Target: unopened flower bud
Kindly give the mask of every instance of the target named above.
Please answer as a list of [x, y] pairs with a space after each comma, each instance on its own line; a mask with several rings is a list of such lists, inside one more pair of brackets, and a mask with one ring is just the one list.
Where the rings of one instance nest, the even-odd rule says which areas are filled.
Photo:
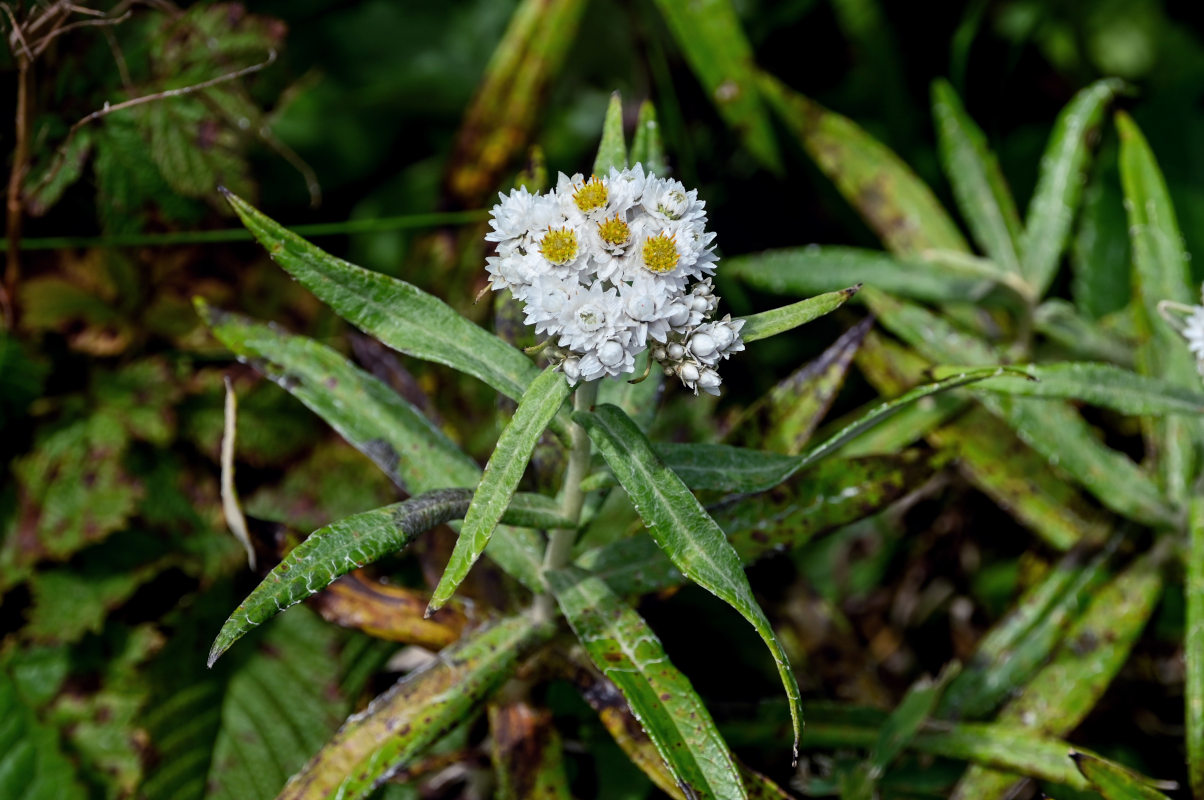
[[652, 349], [651, 354], [652, 358], [657, 361], [665, 361], [667, 354], [665, 347], [656, 347]]
[[694, 384], [700, 378], [699, 370], [693, 364], [687, 363], [680, 366], [678, 370], [678, 374], [682, 381], [688, 385]]
[[567, 358], [562, 363], [562, 370], [567, 379], [571, 382], [576, 382], [580, 376], [580, 370], [579, 359], [575, 358]]
[[707, 368], [702, 370], [697, 382], [697, 387], [706, 392], [715, 395], [719, 394], [718, 390], [721, 383], [721, 378], [715, 370]]
[[598, 348], [597, 355], [600, 362], [606, 366], [615, 366], [622, 362], [624, 353], [623, 347], [617, 341], [607, 341]]
[[716, 349], [716, 342], [711, 336], [705, 333], [696, 333], [690, 340], [690, 348], [693, 353], [700, 358], [705, 358], [715, 353]]
[[674, 361], [680, 361], [685, 355], [685, 350], [684, 346], [678, 343], [672, 343], [667, 349], [667, 353], [670, 359]]
[[670, 306], [667, 316], [667, 320], [670, 325], [674, 327], [679, 327], [687, 323], [690, 317], [690, 308], [683, 303], [675, 303]]
[[692, 297], [690, 301], [690, 306], [692, 310], [699, 312], [706, 312], [710, 306], [708, 300], [704, 297], [695, 295], [697, 296]]
[[735, 335], [730, 326], [725, 324], [720, 323], [715, 325], [713, 332], [716, 348], [721, 351], [725, 350], [731, 345], [735, 338]]

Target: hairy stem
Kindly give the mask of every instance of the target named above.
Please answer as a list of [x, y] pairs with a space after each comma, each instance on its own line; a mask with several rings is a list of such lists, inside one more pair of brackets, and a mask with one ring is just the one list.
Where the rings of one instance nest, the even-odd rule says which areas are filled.
[[[573, 424], [571, 430], [571, 448], [561, 493], [561, 512], [565, 518], [575, 521], [579, 520], [585, 496], [581, 485], [590, 467], [591, 445], [587, 432], [579, 424]], [[568, 564], [577, 532], [576, 527], [551, 531], [545, 552], [543, 567], [544, 572], [558, 569]], [[598, 390], [598, 381], [582, 383], [574, 392], [574, 409], [579, 410], [590, 410], [595, 402]], [[533, 612], [538, 620], [550, 620], [553, 615], [554, 603], [550, 593], [537, 596]]]

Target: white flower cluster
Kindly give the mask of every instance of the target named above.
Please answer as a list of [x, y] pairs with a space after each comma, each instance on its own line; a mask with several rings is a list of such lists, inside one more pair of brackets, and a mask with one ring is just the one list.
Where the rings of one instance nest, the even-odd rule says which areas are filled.
[[[1159, 303], [1158, 309], [1164, 318], [1184, 339], [1192, 355], [1196, 358], [1198, 371], [1204, 377], [1204, 305], [1189, 305], [1166, 300]], [[1204, 287], [1202, 287], [1202, 296], [1204, 296]]]
[[677, 181], [645, 173], [641, 164], [599, 178], [560, 174], [555, 191], [533, 195], [524, 188], [515, 189], [492, 209], [491, 230], [486, 239], [497, 244], [497, 255], [486, 260], [493, 290], [509, 289], [525, 307], [525, 322], [553, 341], [552, 356], [571, 383], [633, 373], [635, 357], [648, 348], [667, 375], [677, 375], [688, 388], [717, 395], [721, 381], [716, 367], [719, 361], [744, 348], [740, 335], [743, 320], [713, 319], [717, 305], [710, 278], [718, 261], [711, 246], [715, 234], [707, 231], [704, 203]]

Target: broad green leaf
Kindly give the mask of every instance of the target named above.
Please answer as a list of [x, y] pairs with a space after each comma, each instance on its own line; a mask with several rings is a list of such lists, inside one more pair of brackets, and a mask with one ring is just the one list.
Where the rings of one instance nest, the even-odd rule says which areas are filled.
[[688, 679], [673, 666], [656, 636], [636, 611], [617, 597], [601, 579], [573, 566], [547, 573], [548, 582], [565, 617], [597, 667], [617, 686], [670, 770], [676, 783], [688, 788], [688, 793], [699, 798], [747, 798], [732, 755]]
[[534, 380], [518, 404], [509, 423], [502, 432], [474, 494], [449, 562], [431, 598], [428, 613], [437, 610], [449, 600], [472, 566], [485, 549], [511, 501], [537, 443], [549, 424], [571, 392], [564, 375], [549, 366]]
[[[1014, 365], [1017, 373], [980, 381], [972, 389], [976, 392], [984, 391], [1003, 395], [1079, 401], [1131, 415], [1159, 415], [1176, 414], [1199, 415], [1204, 413], [1204, 392], [1186, 389], [1168, 381], [1144, 376], [1110, 364], [1086, 362], [1060, 362], [1053, 364], [1036, 364]], [[967, 371], [964, 367], [942, 367], [933, 369], [934, 377]]]
[[1184, 638], [1185, 662], [1185, 721], [1188, 775], [1193, 795], [1204, 796], [1204, 498], [1194, 497], [1189, 507], [1188, 544], [1186, 552], [1186, 580], [1184, 590], [1186, 601], [1186, 618]]
[[572, 417], [585, 428], [646, 523], [650, 534], [678, 569], [689, 578], [735, 608], [757, 631], [772, 653], [790, 704], [796, 749], [802, 725], [797, 684], [785, 655], [767, 619], [754, 598], [739, 557], [726, 539], [722, 531], [680, 479], [664, 465], [643, 433], [619, 408], [601, 404], [594, 413], [578, 411]]
[[[742, 560], [747, 564], [768, 553], [796, 549], [814, 537], [872, 515], [904, 495], [932, 474], [932, 464], [908, 454], [854, 459], [828, 459], [800, 471], [768, 493], [755, 494], [721, 502], [709, 509]], [[685, 578], [647, 536], [638, 535], [582, 553], [576, 564], [597, 573], [619, 594], [644, 594], [682, 583]]]
[[[1176, 332], [1158, 313], [1158, 304], [1165, 301], [1187, 304], [1194, 303], [1196, 292], [1191, 280], [1188, 259], [1172, 203], [1163, 176], [1145, 139], [1131, 118], [1122, 112], [1115, 117], [1121, 141], [1119, 161], [1133, 252], [1133, 282], [1139, 343], [1137, 369], [1144, 374], [1161, 377], [1189, 388], [1200, 388], [1195, 360]], [[1146, 427], [1147, 447], [1152, 450], [1168, 495], [1177, 502], [1185, 503], [1197, 468], [1195, 460], [1202, 438], [1200, 420], [1169, 419], [1148, 421]]]
[[968, 245], [932, 192], [896, 154], [848, 119], [832, 112], [800, 94], [789, 89], [768, 74], [759, 73], [759, 85], [763, 94], [816, 163], [892, 252], [901, 255], [915, 255], [930, 249], [969, 252]]
[[[342, 575], [404, 549], [418, 535], [440, 524], [462, 518], [470, 506], [472, 489], [445, 489], [428, 492], [403, 502], [354, 515], [317, 530], [290, 552], [283, 559], [229, 617], [212, 645], [209, 660], [211, 666], [230, 646], [248, 631], [288, 607], [323, 589]], [[522, 524], [558, 525], [563, 522], [546, 503], [531, 496], [518, 495], [504, 518]]]
[[1087, 779], [1092, 787], [1102, 795], [1105, 800], [1170, 800], [1167, 796], [1151, 786], [1140, 776], [1112, 762], [1087, 754], [1076, 752], [1070, 755], [1079, 770]]
[[982, 639], [963, 672], [954, 679], [942, 697], [938, 715], [945, 717], [974, 719], [987, 716], [1004, 700], [1028, 681], [1062, 639], [1066, 627], [1079, 617], [1096, 591], [1109, 577], [1108, 565], [1118, 539], [1114, 539], [1109, 547], [1091, 556], [1086, 547], [1073, 550], [1052, 567], [1044, 578], [1025, 593], [1016, 604]]
[[611, 95], [605, 115], [600, 145], [593, 166], [593, 175], [601, 177], [608, 175], [611, 168], [622, 170], [627, 167], [626, 141], [623, 126], [623, 110], [620, 94], [616, 92]]
[[690, 66], [721, 115], [742, 137], [747, 148], [764, 165], [775, 171], [780, 168], [780, 157], [768, 112], [759, 93], [752, 46], [745, 36], [732, 0], [654, 0]]
[[438, 298], [402, 281], [354, 265], [331, 256], [262, 214], [237, 196], [227, 193], [226, 198], [244, 223], [280, 266], [314, 293], [342, 317], [390, 347], [410, 356], [443, 364], [476, 377], [511, 399], [518, 400], [540, 370], [520, 351], [467, 320]]
[[1119, 80], [1105, 79], [1092, 84], [1079, 92], [1059, 115], [1041, 161], [1038, 182], [1027, 210], [1025, 228], [1020, 244], [1021, 260], [1024, 275], [1035, 288], [1037, 297], [1043, 296], [1054, 279], [1081, 197], [1091, 154], [1106, 107], [1124, 86]]
[[1013, 199], [994, 155], [990, 150], [985, 135], [968, 114], [952, 86], [946, 81], [938, 79], [932, 86], [932, 105], [942, 164], [963, 216], [982, 250], [1007, 271], [1019, 272], [1018, 242], [1021, 235], [1021, 222]]
[[1109, 362], [1128, 368], [1134, 367], [1133, 347], [1128, 342], [1095, 322], [1080, 316], [1071, 304], [1058, 298], [1053, 298], [1041, 304], [1034, 312], [1034, 328], [1077, 357]]
[[803, 449], [828, 411], [844, 383], [848, 371], [863, 340], [873, 324], [873, 317], [867, 317], [839, 337], [816, 359], [806, 364], [775, 385], [734, 424], [734, 439], [745, 442], [757, 442], [770, 451], [795, 455]]
[[215, 308], [199, 298], [194, 300], [198, 312], [220, 341], [323, 418], [354, 447], [367, 455], [402, 489], [413, 494], [433, 488], [474, 486], [480, 475], [479, 467], [422, 414], [387, 385], [353, 365], [336, 352], [306, 337], [291, 335], [275, 327]]
[[857, 285], [837, 291], [831, 292], [768, 311], [741, 318], [744, 322], [740, 334], [745, 344], [782, 333], [812, 321], [833, 311], [841, 306], [854, 296], [861, 286]]
[[736, 277], [759, 289], [779, 294], [808, 296], [821, 292], [835, 291], [854, 283], [870, 286], [902, 296], [928, 301], [956, 301], [981, 297], [990, 289], [990, 283], [981, 277], [955, 273], [916, 257], [897, 257], [880, 251], [838, 246], [810, 246], [772, 250], [725, 259], [723, 263], [724, 278]]
[[399, 680], [392, 688], [375, 699], [364, 711], [348, 719], [331, 740], [289, 781], [277, 800], [355, 800], [365, 797], [394, 771], [407, 764], [455, 726], [473, 714], [489, 696], [511, 676], [519, 660], [551, 635], [551, 626], [540, 626], [524, 616], [508, 618], [464, 639], [460, 643], [442, 652], [439, 659]]
[[74, 766], [61, 749], [56, 730], [38, 721], [35, 711], [21, 695], [15, 682], [6, 669], [0, 669], [0, 796], [14, 800], [82, 800], [89, 795], [76, 776]]
[[661, 176], [667, 174], [667, 165], [655, 107], [650, 100], [645, 100], [640, 106], [636, 127], [631, 148], [630, 161], [632, 165], [639, 163], [643, 165], [645, 172]]
[[[998, 715], [997, 722], [1021, 726], [1049, 736], [1062, 736], [1075, 728], [1094, 707], [1124, 663], [1151, 615], [1161, 594], [1163, 582], [1157, 561], [1160, 555], [1155, 551], [1146, 554], [1096, 593], [1084, 613], [1069, 629], [1062, 645], [1053, 658]], [[1014, 781], [1016, 776], [975, 767], [969, 770], [958, 786], [953, 797], [965, 800], [1003, 793]]]
[[565, 769], [561, 739], [553, 722], [551, 711], [544, 708], [536, 708], [523, 700], [504, 704], [491, 704], [488, 710], [490, 737], [492, 741], [491, 755], [498, 781], [496, 794], [497, 800], [526, 800], [533, 797], [542, 800], [571, 800], [568, 778]]

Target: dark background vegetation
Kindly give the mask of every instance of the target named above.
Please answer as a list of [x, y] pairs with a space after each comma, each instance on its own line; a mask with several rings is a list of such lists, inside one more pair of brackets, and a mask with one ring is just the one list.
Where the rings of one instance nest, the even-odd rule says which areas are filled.
[[[91, 123], [76, 179], [22, 220], [21, 238], [85, 237], [60, 247], [23, 250], [13, 301], [18, 323], [0, 341], [0, 662], [18, 684], [40, 742], [79, 797], [202, 796], [210, 765], [198, 762], [183, 779], [161, 777], [176, 754], [161, 743], [186, 715], [170, 701], [191, 690], [198, 750], [222, 753], [220, 703], [239, 669], [237, 652], [215, 672], [204, 671], [204, 654], [221, 621], [255, 580], [221, 520], [216, 486], [223, 376], [230, 375], [241, 398], [238, 483], [249, 513], [302, 533], [347, 514], [393, 501], [396, 492], [368, 463], [288, 396], [231, 359], [204, 331], [189, 302], [195, 294], [334, 344], [414, 397], [425, 392], [446, 430], [479, 457], [486, 457], [497, 429], [490, 393], [373, 348], [274, 267], [256, 244], [188, 241], [190, 233], [237, 227], [215, 190], [225, 182], [284, 224], [382, 220], [402, 215], [487, 207], [492, 193], [467, 197], [448, 190], [457, 133], [516, 4], [499, 0], [454, 2], [268, 0], [247, 6], [202, 3], [182, 9], [137, 5], [121, 25], [67, 32], [31, 66], [28, 167], [37, 179], [75, 121], [108, 102], [206, 80], [280, 52], [278, 61], [203, 103], [193, 98], [159, 119], [150, 104]], [[891, 145], [944, 198], [929, 110], [929, 83], [949, 77], [996, 150], [1015, 196], [1025, 203], [1054, 116], [1078, 89], [1107, 74], [1131, 81], [1130, 108], [1165, 170], [1190, 252], [1204, 253], [1204, 36], [1194, 3], [1149, 0], [942, 2], [747, 0], [737, 3], [759, 65]], [[808, 693], [890, 708], [915, 676], [971, 651], [975, 638], [1024, 584], [1029, 536], [971, 488], [956, 483], [906, 513], [907, 536], [869, 553], [853, 537], [759, 563], [749, 576], [799, 654], [799, 677]], [[877, 247], [875, 238], [782, 130], [784, 169], [778, 175], [761, 167], [720, 118], [649, 1], [590, 2], [558, 74], [532, 108], [534, 127], [496, 181], [509, 186], [531, 143], [541, 146], [550, 171], [588, 171], [609, 94], [619, 89], [632, 117], [644, 97], [657, 103], [671, 168], [705, 198], [723, 255], [812, 242]], [[791, 774], [777, 714], [756, 712], [777, 686], [755, 638], [704, 592], [650, 598], [640, 607], [750, 763], [787, 784]], [[1173, 631], [1183, 613], [1169, 593], [1151, 633], [1078, 738], [1162, 777], [1182, 777], [1182, 673]], [[486, 312], [470, 303], [484, 276], [480, 247], [461, 247], [483, 227], [399, 230], [385, 222], [374, 232], [323, 236], [320, 245], [357, 263], [415, 282], [480, 319]], [[695, 413], [728, 418], [802, 361], [818, 353], [859, 314], [856, 310], [751, 351], [728, 367], [725, 398]], [[583, 797], [596, 779], [637, 797], [641, 783], [570, 691], [549, 698], [564, 720]], [[1093, 251], [1122, 285], [1127, 279], [1129, 240], [1116, 179], [1103, 188], [1098, 213], [1113, 221]], [[389, 652], [353, 642], [368, 655], [338, 656], [351, 696], [320, 711], [335, 721], [373, 684], [368, 676]], [[775, 301], [720, 281], [732, 313], [761, 311]], [[181, 243], [107, 247], [106, 236], [181, 233]], [[17, 60], [10, 51], [3, 64], [0, 107], [16, 107]], [[700, 424], [678, 414], [663, 433], [683, 437]], [[1115, 171], [1114, 132], [1101, 144], [1101, 169]], [[859, 383], [848, 389], [839, 412], [873, 396]], [[333, 657], [346, 639], [327, 631], [318, 658]], [[313, 206], [303, 172], [292, 162], [305, 162], [322, 190]], [[1055, 292], [1070, 297], [1076, 289], [1066, 277]], [[39, 6], [17, 3], [18, 21]], [[115, 52], [127, 63], [125, 89]]]

